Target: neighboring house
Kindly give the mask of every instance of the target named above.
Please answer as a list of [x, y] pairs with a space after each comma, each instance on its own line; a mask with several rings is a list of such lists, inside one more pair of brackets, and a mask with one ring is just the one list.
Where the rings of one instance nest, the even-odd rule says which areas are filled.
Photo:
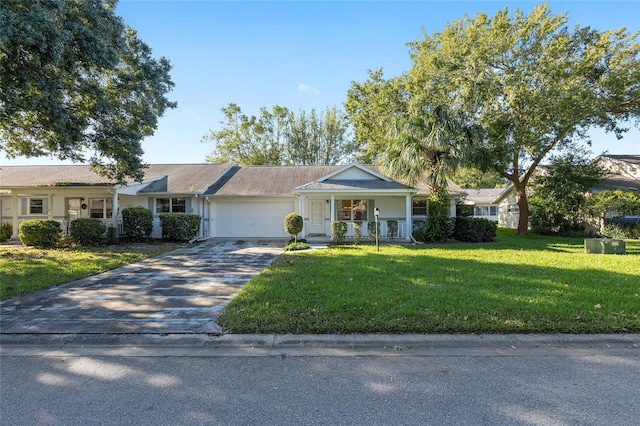
[[[519, 216], [519, 210], [513, 186], [509, 184], [505, 189], [463, 189], [466, 194], [465, 204], [474, 206], [474, 217], [481, 217], [496, 221], [499, 227], [510, 228], [517, 228]], [[640, 194], [640, 155], [603, 155], [597, 159], [607, 174], [606, 178], [592, 191], [596, 193], [605, 190], [620, 190]], [[543, 165], [540, 170], [544, 170]]]
[[519, 213], [516, 197], [511, 184], [505, 188], [484, 188], [478, 189], [468, 188], [462, 190], [467, 194], [464, 201], [466, 205], [473, 205], [473, 217], [479, 218], [483, 218], [497, 222], [499, 227], [508, 228], [517, 228]]
[[[122, 234], [120, 213], [124, 207], [144, 206], [154, 213], [153, 238], [160, 238], [159, 214], [164, 212], [191, 213], [201, 217], [202, 223], [198, 238], [287, 238], [282, 221], [288, 213], [299, 212], [304, 218], [303, 238], [331, 237], [331, 221], [340, 220], [350, 224], [347, 236], [352, 236], [352, 221], [362, 221], [365, 234], [366, 222], [374, 220], [374, 208], [380, 209], [381, 236], [387, 237], [387, 220], [397, 220], [399, 225], [399, 239], [410, 241], [412, 220], [426, 218], [426, 200], [431, 191], [424, 182], [411, 188], [380, 174], [377, 168], [356, 163], [343, 166], [239, 166], [206, 163], [200, 164], [149, 165], [141, 182], [132, 182], [125, 185], [117, 185], [93, 173], [88, 166], [76, 165], [50, 166], [3, 166], [0, 170], [0, 221], [12, 223], [16, 238], [19, 222], [28, 219], [50, 219], [60, 222], [66, 234], [70, 222], [77, 218], [96, 218], [111, 226], [117, 226]], [[449, 190], [451, 201], [451, 216], [455, 216], [455, 197], [463, 193], [460, 188], [451, 183]]]

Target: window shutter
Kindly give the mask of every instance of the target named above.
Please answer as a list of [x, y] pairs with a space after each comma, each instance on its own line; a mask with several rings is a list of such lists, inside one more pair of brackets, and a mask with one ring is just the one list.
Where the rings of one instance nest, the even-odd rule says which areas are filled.
[[153, 197], [149, 197], [148, 200], [148, 209], [154, 214], [156, 213], [154, 204], [154, 199]]
[[21, 198], [21, 215], [27, 215], [28, 213], [28, 199], [26, 198]]
[[375, 200], [374, 199], [368, 200], [367, 206], [368, 204], [368, 210], [367, 214], [368, 218], [368, 221], [375, 221], [374, 213], [375, 207]]
[[192, 199], [190, 198], [186, 198], [185, 203], [185, 213], [190, 214], [188, 213], [192, 213], [191, 207], [192, 203]]
[[49, 213], [48, 206], [48, 198], [43, 198], [43, 209], [42, 213], [43, 215], [47, 215]]

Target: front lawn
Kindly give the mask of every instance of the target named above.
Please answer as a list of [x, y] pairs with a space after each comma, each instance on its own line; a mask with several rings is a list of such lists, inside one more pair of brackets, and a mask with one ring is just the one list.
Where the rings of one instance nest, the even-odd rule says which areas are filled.
[[5, 299], [58, 285], [100, 273], [164, 253], [177, 248], [178, 244], [160, 244], [104, 246], [81, 248], [52, 249], [46, 250], [20, 247], [0, 249], [0, 301]]
[[269, 268], [245, 286], [241, 293], [228, 305], [219, 319], [219, 324], [232, 333], [565, 333], [603, 333], [640, 332], [640, 241], [627, 241], [627, 255], [584, 254], [583, 239], [536, 236], [516, 237], [511, 230], [500, 230], [496, 243], [404, 246], [382, 246], [379, 253], [371, 245], [333, 247], [310, 252], [285, 254]]

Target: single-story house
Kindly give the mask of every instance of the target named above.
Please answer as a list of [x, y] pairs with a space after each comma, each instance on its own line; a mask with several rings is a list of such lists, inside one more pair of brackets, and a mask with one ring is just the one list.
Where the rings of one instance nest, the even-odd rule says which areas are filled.
[[[13, 224], [13, 238], [17, 238], [19, 222], [29, 219], [50, 219], [60, 222], [64, 232], [68, 233], [69, 223], [76, 218], [95, 218], [122, 231], [120, 211], [129, 206], [143, 206], [152, 211], [154, 218], [153, 238], [160, 238], [159, 214], [168, 212], [197, 214], [202, 221], [198, 238], [287, 238], [282, 221], [287, 214], [295, 211], [304, 217], [304, 228], [300, 236], [304, 238], [330, 238], [331, 222], [338, 220], [349, 223], [348, 237], [353, 235], [352, 222], [361, 221], [366, 235], [366, 223], [374, 220], [374, 210], [378, 207], [382, 238], [387, 236], [387, 220], [398, 221], [398, 240], [411, 241], [412, 220], [427, 218], [426, 200], [431, 191], [427, 183], [420, 183], [414, 187], [407, 186], [380, 173], [378, 168], [355, 163], [338, 166], [240, 166], [206, 163], [202, 164], [153, 164], [145, 169], [143, 181], [118, 185], [92, 172], [86, 165], [3, 166], [0, 170], [0, 222]], [[449, 187], [451, 217], [455, 216], [455, 199], [463, 191], [452, 182]]]
[[[519, 216], [519, 209], [513, 185], [509, 184], [505, 189], [476, 189], [466, 188], [462, 191], [467, 194], [464, 199], [464, 204], [474, 206], [474, 217], [484, 218], [498, 222], [498, 226], [506, 228], [517, 228]], [[602, 182], [591, 191], [595, 193], [605, 190], [619, 190], [640, 194], [640, 155], [604, 155], [597, 158], [600, 165], [605, 171], [606, 175]]]

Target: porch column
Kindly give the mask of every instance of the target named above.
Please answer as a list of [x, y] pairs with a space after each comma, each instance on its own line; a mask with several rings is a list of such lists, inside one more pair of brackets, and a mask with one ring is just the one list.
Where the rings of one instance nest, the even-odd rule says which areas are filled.
[[48, 220], [53, 220], [53, 199], [54, 195], [50, 193], [48, 196], [48, 209], [47, 213], [48, 217]]
[[405, 240], [407, 241], [411, 241], [412, 227], [412, 202], [411, 197], [410, 195], [406, 195], [406, 219]]
[[116, 235], [120, 234], [119, 233], [118, 224], [118, 192], [116, 188], [114, 191], [112, 202], [112, 225], [116, 230]]
[[12, 219], [13, 231], [12, 238], [18, 238], [19, 231], [18, 228], [18, 197], [14, 190], [12, 190]]
[[299, 213], [303, 220], [302, 238], [305, 238], [307, 234], [307, 221], [305, 218], [305, 207], [304, 209], [305, 201], [305, 197], [304, 195], [300, 195], [299, 200]]
[[330, 206], [331, 210], [330, 215], [330, 221], [333, 222], [336, 220], [335, 217], [335, 195], [331, 195], [331, 201]]

